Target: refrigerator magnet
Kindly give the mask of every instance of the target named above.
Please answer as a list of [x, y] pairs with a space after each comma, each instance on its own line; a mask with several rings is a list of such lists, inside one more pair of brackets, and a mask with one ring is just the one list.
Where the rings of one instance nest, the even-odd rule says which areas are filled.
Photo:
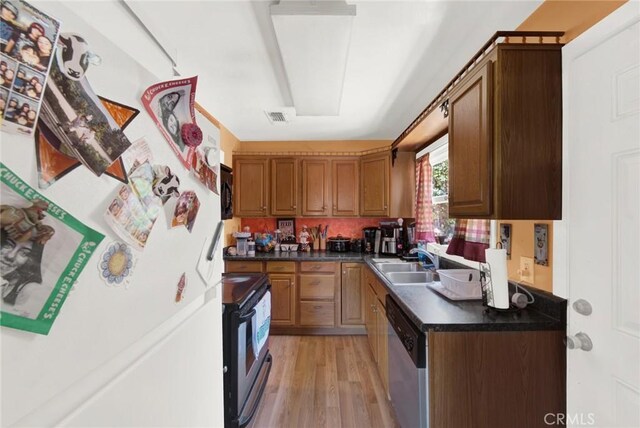
[[175, 297], [175, 303], [179, 303], [183, 300], [184, 296], [184, 294], [187, 282], [186, 273], [183, 273], [181, 276], [177, 285], [177, 289]]
[[136, 261], [130, 246], [124, 243], [116, 241], [109, 244], [106, 249], [101, 258], [98, 267], [101, 279], [109, 286], [124, 286], [128, 289]]

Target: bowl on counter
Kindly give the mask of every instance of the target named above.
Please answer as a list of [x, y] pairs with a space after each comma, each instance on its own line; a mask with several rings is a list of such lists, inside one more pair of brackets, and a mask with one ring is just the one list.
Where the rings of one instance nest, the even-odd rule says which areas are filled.
[[297, 243], [293, 244], [280, 244], [281, 253], [282, 252], [297, 252], [298, 250], [299, 244]]

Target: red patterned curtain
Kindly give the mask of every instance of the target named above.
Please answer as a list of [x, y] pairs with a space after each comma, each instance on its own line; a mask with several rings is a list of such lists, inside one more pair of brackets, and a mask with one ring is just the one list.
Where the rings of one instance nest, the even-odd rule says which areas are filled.
[[490, 220], [458, 219], [456, 221], [453, 237], [446, 251], [447, 254], [461, 256], [468, 260], [486, 262], [485, 257], [485, 249], [489, 249], [490, 239]]
[[417, 161], [416, 168], [416, 240], [428, 241], [435, 242], [433, 227], [432, 196], [432, 169], [429, 160], [429, 153]]

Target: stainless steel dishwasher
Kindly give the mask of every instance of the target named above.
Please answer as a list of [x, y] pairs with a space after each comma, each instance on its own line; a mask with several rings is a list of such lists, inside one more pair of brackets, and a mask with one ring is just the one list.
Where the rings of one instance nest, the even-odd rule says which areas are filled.
[[425, 428], [429, 427], [428, 416], [428, 382], [427, 349], [426, 335], [419, 330], [404, 313], [395, 301], [387, 294], [386, 301], [386, 309], [389, 326], [388, 352], [389, 376], [389, 386], [391, 401], [395, 411], [397, 422], [404, 428]]

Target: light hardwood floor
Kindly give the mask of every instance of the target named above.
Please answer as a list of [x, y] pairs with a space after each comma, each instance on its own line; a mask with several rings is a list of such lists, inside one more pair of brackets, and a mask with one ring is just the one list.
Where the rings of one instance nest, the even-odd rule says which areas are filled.
[[270, 350], [273, 356], [273, 366], [260, 407], [251, 428], [272, 428], [325, 427], [330, 428], [397, 427], [392, 407], [388, 400], [371, 354], [366, 336], [270, 336]]

